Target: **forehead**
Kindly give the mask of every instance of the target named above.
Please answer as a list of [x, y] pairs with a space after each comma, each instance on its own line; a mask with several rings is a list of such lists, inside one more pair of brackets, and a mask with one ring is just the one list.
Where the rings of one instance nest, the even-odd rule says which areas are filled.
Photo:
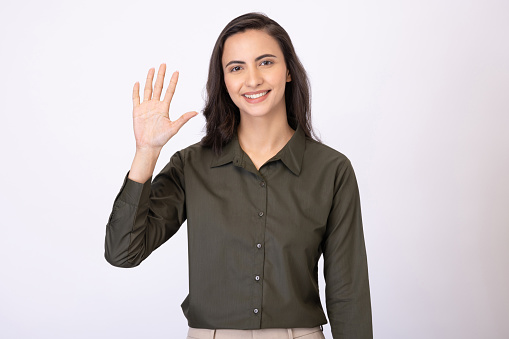
[[264, 54], [272, 54], [278, 57], [282, 56], [282, 52], [277, 41], [274, 38], [264, 31], [260, 30], [247, 30], [247, 31], [235, 34], [227, 38], [224, 44], [222, 60], [223, 65], [232, 60], [251, 61], [257, 57]]

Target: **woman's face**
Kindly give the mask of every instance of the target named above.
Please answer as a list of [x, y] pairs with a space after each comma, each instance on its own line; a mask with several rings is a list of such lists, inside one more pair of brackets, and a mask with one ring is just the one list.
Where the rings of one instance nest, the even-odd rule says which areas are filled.
[[248, 30], [231, 36], [225, 41], [223, 50], [222, 63], [224, 74], [224, 80], [231, 99], [239, 109], [242, 116], [248, 116], [257, 117], [276, 114], [282, 114], [286, 117], [285, 95], [284, 95], [286, 83], [292, 80], [288, 72], [283, 54], [276, 40], [264, 31], [258, 30]]

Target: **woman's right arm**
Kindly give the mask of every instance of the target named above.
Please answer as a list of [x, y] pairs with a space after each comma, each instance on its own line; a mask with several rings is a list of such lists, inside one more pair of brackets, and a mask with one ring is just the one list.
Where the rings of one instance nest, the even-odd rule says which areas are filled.
[[163, 100], [159, 100], [162, 92], [166, 68], [166, 64], [161, 64], [152, 94], [152, 85], [155, 69], [151, 68], [148, 73], [145, 85], [143, 102], [140, 105], [139, 86], [139, 82], [135, 83], [132, 96], [133, 104], [133, 125], [136, 142], [136, 153], [131, 168], [129, 176], [130, 179], [141, 183], [145, 182], [153, 173], [157, 159], [163, 146], [168, 142], [189, 119], [199, 114], [193, 111], [184, 114], [178, 119], [172, 122], [169, 118], [169, 108], [178, 80], [178, 72], [174, 72], [171, 78]]
[[178, 72], [173, 73], [163, 101], [159, 100], [164, 82], [165, 64], [161, 64], [152, 94], [152, 83], [155, 69], [150, 68], [144, 90], [144, 99], [140, 105], [139, 82], [135, 83], [133, 90], [133, 123], [136, 142], [136, 153], [130, 169], [115, 200], [106, 228], [105, 257], [110, 264], [120, 267], [133, 267], [138, 265], [153, 251], [173, 235], [185, 220], [185, 190], [183, 182], [183, 161], [181, 152], [177, 152], [159, 174], [152, 180], [154, 169], [162, 147], [168, 142], [189, 119], [197, 115], [197, 112], [187, 112], [174, 122], [169, 119], [169, 107], [178, 79]]

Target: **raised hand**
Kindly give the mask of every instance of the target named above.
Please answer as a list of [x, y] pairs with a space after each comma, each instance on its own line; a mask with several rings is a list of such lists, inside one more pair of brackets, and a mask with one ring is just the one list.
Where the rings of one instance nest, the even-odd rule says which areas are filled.
[[179, 72], [173, 72], [169, 85], [161, 102], [160, 98], [163, 88], [166, 66], [164, 63], [160, 65], [153, 92], [152, 89], [152, 84], [155, 71], [155, 68], [149, 69], [145, 85], [143, 97], [143, 102], [140, 103], [139, 88], [139, 82], [136, 82], [133, 89], [133, 119], [134, 131], [136, 142], [136, 149], [140, 150], [159, 151], [179, 130], [189, 119], [199, 114], [194, 111], [188, 112], [184, 114], [177, 120], [171, 121], [169, 117], [169, 108], [178, 80]]

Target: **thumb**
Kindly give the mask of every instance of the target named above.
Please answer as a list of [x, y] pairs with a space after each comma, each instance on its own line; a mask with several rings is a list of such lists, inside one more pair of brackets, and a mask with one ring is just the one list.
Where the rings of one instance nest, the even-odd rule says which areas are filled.
[[175, 129], [175, 133], [177, 133], [183, 125], [193, 117], [199, 114], [195, 111], [191, 111], [186, 113], [185, 113], [178, 119], [173, 122], [176, 130]]

